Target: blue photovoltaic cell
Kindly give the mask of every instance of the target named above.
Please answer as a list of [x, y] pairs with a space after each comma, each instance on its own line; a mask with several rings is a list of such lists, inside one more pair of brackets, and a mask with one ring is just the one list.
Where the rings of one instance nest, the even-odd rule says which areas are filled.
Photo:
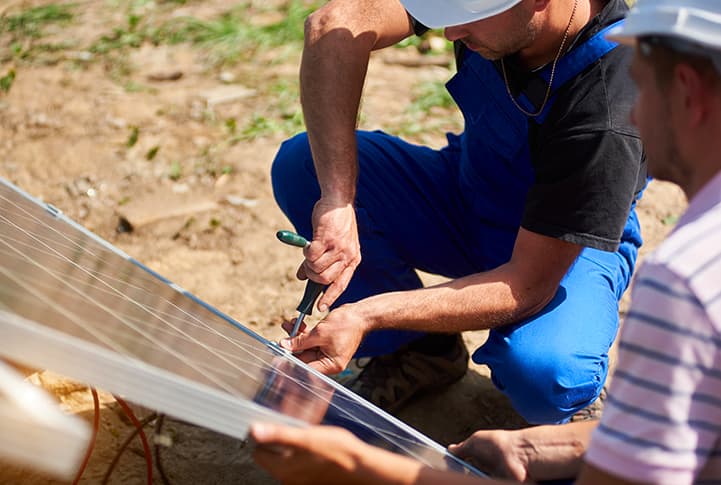
[[[56, 335], [73, 345], [79, 342], [95, 356], [100, 370], [102, 357], [139, 372], [157, 372], [160, 378], [182, 383], [188, 391], [167, 397], [173, 411], [157, 409], [203, 427], [222, 413], [222, 405], [238, 403], [247, 415], [236, 415], [246, 421], [257, 419], [339, 425], [350, 430], [366, 442], [417, 459], [434, 468], [479, 473], [427, 437], [363, 400], [330, 379], [316, 372], [282, 349], [183, 290], [61, 214], [56, 209], [32, 198], [0, 178], [0, 310], [39, 325], [43, 335]], [[7, 346], [15, 332], [9, 324], [0, 322], [0, 353], [19, 360], [30, 354], [33, 339], [16, 337], [11, 348]], [[143, 388], [139, 378], [137, 387], [126, 391], [127, 398], [143, 404], [148, 393], [161, 392], [165, 387]], [[102, 374], [92, 384], [112, 390], [113, 382], [103, 382]], [[54, 359], [50, 348], [44, 361]], [[236, 436], [230, 426], [224, 432]], [[28, 345], [27, 353], [16, 347]], [[66, 364], [60, 356], [55, 362]]]

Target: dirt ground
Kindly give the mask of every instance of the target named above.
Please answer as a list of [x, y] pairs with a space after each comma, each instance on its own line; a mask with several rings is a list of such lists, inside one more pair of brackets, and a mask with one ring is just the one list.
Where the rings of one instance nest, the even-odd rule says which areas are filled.
[[[103, 54], [87, 48], [140, 16], [139, 24], [184, 16], [210, 20], [231, 8], [225, 0], [192, 1], [90, 0], [73, 3], [72, 19], [43, 26], [42, 37], [19, 39], [13, 32], [0, 30], [0, 78], [15, 74], [10, 89], [0, 90], [0, 175], [33, 195], [55, 205], [72, 218], [148, 266], [267, 338], [281, 337], [280, 321], [293, 316], [304, 285], [294, 277], [302, 253], [276, 241], [275, 231], [291, 227], [273, 201], [268, 171], [279, 142], [298, 130], [297, 77], [300, 49], [274, 45], [234, 62], [212, 63], [212, 48], [187, 42], [172, 43], [140, 41]], [[418, 100], [420, 87], [450, 78], [450, 54], [444, 50], [429, 57], [413, 46], [374, 54], [366, 84], [360, 127], [368, 129], [381, 128], [440, 148], [446, 130], [459, 130], [460, 118], [452, 108], [442, 107], [408, 110]], [[416, 400], [399, 416], [442, 444], [459, 441], [478, 428], [517, 427], [524, 424], [490, 383], [486, 367], [473, 365], [465, 378], [444, 392]], [[164, 468], [172, 483], [274, 483], [252, 464], [243, 442], [171, 420], [165, 427], [174, 437], [174, 446], [162, 452]], [[686, 206], [677, 187], [653, 181], [639, 206], [645, 239], [644, 254], [657, 245]], [[133, 430], [110, 395], [104, 394], [100, 436], [82, 483], [100, 483], [120, 443]], [[31, 378], [53, 392], [68, 411], [92, 419], [92, 401], [87, 388], [46, 372]], [[145, 467], [140, 443], [131, 445], [111, 476], [111, 483], [144, 483]], [[275, 22], [287, 2], [244, 2], [248, 22], [263, 25]], [[6, 465], [0, 472], [0, 483], [47, 483], [48, 478], [28, 470]], [[0, 18], [14, 18], [31, 8], [60, 2], [0, 0]], [[464, 336], [471, 349], [485, 340], [484, 332], [470, 332]], [[151, 411], [135, 408], [141, 418]], [[438, 279], [425, 274], [428, 283]], [[24, 58], [17, 50], [31, 52]]]

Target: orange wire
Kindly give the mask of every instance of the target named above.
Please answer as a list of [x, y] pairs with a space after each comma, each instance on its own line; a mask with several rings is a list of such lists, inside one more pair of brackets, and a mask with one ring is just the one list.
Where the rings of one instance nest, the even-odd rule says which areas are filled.
[[152, 485], [152, 471], [153, 465], [152, 460], [152, 456], [148, 440], [143, 430], [143, 426], [137, 418], [131, 409], [124, 400], [116, 396], [114, 397], [138, 431], [144, 450], [147, 473], [147, 484]]
[[84, 458], [78, 470], [75, 478], [72, 485], [77, 485], [86, 468], [92, 453], [96, 440], [99, 428], [100, 409], [99, 404], [99, 398], [96, 389], [91, 387], [90, 391], [92, 395], [94, 404], [94, 413], [92, 433]]

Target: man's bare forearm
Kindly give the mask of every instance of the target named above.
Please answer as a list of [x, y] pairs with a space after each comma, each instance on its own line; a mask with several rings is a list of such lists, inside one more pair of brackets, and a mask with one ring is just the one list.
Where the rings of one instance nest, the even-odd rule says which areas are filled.
[[598, 421], [586, 421], [559, 425], [548, 425], [532, 427], [516, 430], [479, 430], [461, 443], [449, 445], [449, 451], [463, 459], [470, 461], [481, 469], [495, 476], [524, 481], [540, 481], [573, 477], [577, 475], [582, 466], [582, 458], [588, 446], [592, 432]]
[[593, 431], [598, 423], [597, 419], [560, 425], [549, 425], [533, 427], [515, 431], [521, 437], [518, 441], [519, 453], [526, 454], [529, 479], [536, 481], [546, 480], [577, 476], [583, 463], [582, 459], [588, 446]]
[[353, 203], [357, 174], [355, 128], [363, 85], [371, 51], [397, 42], [411, 33], [410, 24], [403, 8], [396, 0], [333, 0], [308, 18], [305, 30], [305, 45], [300, 69], [301, 101], [313, 156], [323, 197], [340, 205]]
[[519, 321], [535, 314], [547, 305], [556, 293], [560, 282], [582, 249], [580, 246], [521, 230], [518, 236], [511, 261], [492, 270], [474, 274], [431, 287], [412, 291], [392, 292], [369, 297], [355, 304], [355, 311], [367, 325], [366, 330], [391, 329], [406, 329], [430, 332], [453, 332], [494, 328]]
[[353, 305], [369, 325], [367, 330], [394, 329], [408, 329], [420, 331], [452, 333], [462, 331], [488, 329], [512, 323], [531, 313], [535, 306], [514, 294], [512, 286], [508, 282], [495, 279], [497, 271], [472, 275], [436, 286], [409, 291], [384, 293], [367, 298]]

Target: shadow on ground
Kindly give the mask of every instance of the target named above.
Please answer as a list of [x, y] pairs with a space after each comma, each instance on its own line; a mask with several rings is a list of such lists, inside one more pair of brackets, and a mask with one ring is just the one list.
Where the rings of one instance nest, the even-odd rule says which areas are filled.
[[[475, 431], [481, 429], [515, 429], [528, 426], [525, 420], [513, 410], [508, 399], [496, 389], [489, 377], [471, 368], [462, 379], [442, 392], [425, 395], [416, 399], [398, 413], [399, 418], [441, 444], [446, 445], [458, 442], [466, 438]], [[439, 419], [438, 414], [444, 416]]]

